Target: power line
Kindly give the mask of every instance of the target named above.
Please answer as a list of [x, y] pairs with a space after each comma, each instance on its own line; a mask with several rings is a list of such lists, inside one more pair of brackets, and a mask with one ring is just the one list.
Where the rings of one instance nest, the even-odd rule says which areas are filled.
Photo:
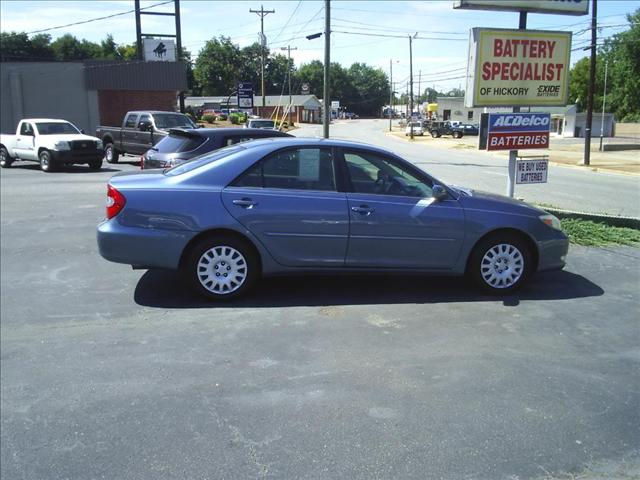
[[288, 25], [289, 23], [295, 15], [299, 8], [302, 3], [302, 0], [299, 0], [298, 3], [290, 16], [283, 26], [278, 34], [274, 39], [274, 42], [280, 37], [282, 33]]
[[[350, 32], [346, 31], [332, 30], [332, 32], [337, 33], [356, 35], [369, 36], [378, 37], [395, 38], [399, 38], [406, 39], [408, 35], [402, 35], [380, 34], [369, 33], [359, 32]], [[458, 41], [462, 41], [466, 42], [469, 40], [465, 38], [463, 39], [442, 38], [434, 37], [415, 37], [416, 40], [435, 40]]]
[[[84, 24], [107, 19], [112, 18], [118, 16], [134, 13], [136, 9], [105, 16], [91, 19], [59, 26], [52, 27], [44, 29], [28, 32], [25, 33], [28, 35], [45, 32], [58, 29]], [[139, 9], [144, 10], [169, 3], [173, 3], [173, 0], [169, 0], [162, 2], [145, 7]]]

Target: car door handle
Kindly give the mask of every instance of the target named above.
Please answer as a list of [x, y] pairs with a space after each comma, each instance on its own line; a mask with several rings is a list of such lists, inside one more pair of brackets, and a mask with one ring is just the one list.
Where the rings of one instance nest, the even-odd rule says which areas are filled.
[[369, 207], [366, 205], [362, 205], [358, 207], [351, 207], [351, 210], [362, 215], [367, 215], [367, 216], [374, 212], [374, 209]]
[[251, 208], [259, 203], [249, 198], [243, 198], [241, 199], [237, 199], [232, 201], [233, 204], [245, 208]]

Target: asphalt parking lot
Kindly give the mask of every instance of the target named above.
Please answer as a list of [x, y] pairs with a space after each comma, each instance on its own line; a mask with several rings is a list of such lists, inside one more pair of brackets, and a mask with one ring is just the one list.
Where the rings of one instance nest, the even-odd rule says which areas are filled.
[[164, 271], [138, 271], [102, 260], [97, 251], [94, 228], [103, 217], [107, 179], [117, 171], [135, 170], [134, 160], [93, 172], [80, 166], [47, 175], [34, 164], [20, 164], [0, 172], [1, 400], [1, 477], [8, 479], [233, 479], [250, 478], [371, 479], [378, 478], [461, 479], [640, 478], [640, 248], [571, 248], [566, 270], [538, 275], [524, 291], [507, 298], [484, 298], [457, 279], [413, 277], [310, 277], [269, 279], [245, 300], [223, 305], [205, 303], [185, 289], [176, 273]]

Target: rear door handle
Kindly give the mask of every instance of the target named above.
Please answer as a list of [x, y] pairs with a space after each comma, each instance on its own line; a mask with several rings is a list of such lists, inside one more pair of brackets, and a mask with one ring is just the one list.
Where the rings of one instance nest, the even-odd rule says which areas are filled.
[[251, 208], [259, 203], [249, 198], [243, 198], [241, 199], [237, 199], [232, 201], [233, 204], [245, 208]]
[[351, 210], [362, 215], [367, 215], [367, 216], [374, 212], [374, 209], [366, 205], [360, 205], [362, 206], [355, 207], [351, 207]]

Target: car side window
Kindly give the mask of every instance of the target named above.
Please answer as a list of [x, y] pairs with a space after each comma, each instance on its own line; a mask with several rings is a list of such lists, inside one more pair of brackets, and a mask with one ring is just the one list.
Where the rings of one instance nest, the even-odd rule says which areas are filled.
[[262, 160], [252, 167], [234, 182], [233, 186], [240, 187], [328, 191], [336, 191], [336, 182], [333, 158], [330, 149], [308, 148], [298, 148], [275, 152]]
[[23, 122], [21, 126], [20, 132], [20, 136], [21, 135], [33, 136], [34, 134], [33, 128], [31, 124], [27, 122]]
[[125, 128], [135, 128], [137, 127], [136, 122], [137, 114], [130, 114], [126, 117], [125, 124]]
[[390, 158], [367, 152], [345, 150], [344, 157], [354, 192], [371, 194], [404, 196], [425, 198], [432, 196], [432, 185], [418, 177], [401, 164]]

